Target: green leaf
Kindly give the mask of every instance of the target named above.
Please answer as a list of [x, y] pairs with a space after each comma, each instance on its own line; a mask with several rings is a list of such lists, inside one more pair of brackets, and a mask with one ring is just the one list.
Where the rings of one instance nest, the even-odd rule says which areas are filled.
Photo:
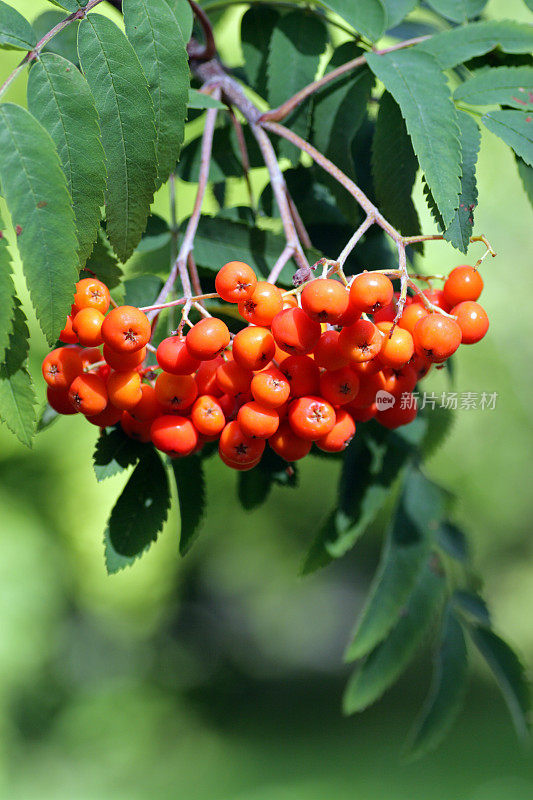
[[482, 116], [482, 121], [489, 130], [500, 138], [513, 149], [515, 153], [523, 159], [529, 166], [533, 166], [533, 114], [514, 110], [502, 110], [488, 113]]
[[94, 275], [101, 280], [111, 289], [119, 285], [123, 277], [123, 273], [111, 248], [104, 232], [101, 226], [98, 231], [98, 236], [84, 270], [82, 270], [81, 277], [90, 277]]
[[133, 465], [150, 450], [150, 446], [139, 442], [126, 435], [120, 427], [107, 430], [103, 430], [98, 437], [93, 457], [93, 463], [95, 475], [98, 482], [115, 475]]
[[189, 551], [198, 535], [205, 511], [205, 481], [202, 461], [197, 454], [184, 459], [170, 459], [178, 493], [180, 520], [179, 549], [180, 555], [184, 556]]
[[377, 200], [382, 213], [403, 235], [415, 235], [420, 232], [420, 221], [411, 195], [418, 168], [418, 163], [399, 106], [389, 92], [384, 92], [380, 102], [372, 146], [372, 172]]
[[66, 182], [52, 138], [27, 110], [10, 103], [0, 105], [0, 176], [4, 194], [17, 234], [17, 242], [29, 291], [42, 329], [50, 345], [56, 342], [71, 307], [77, 273], [77, 242], [73, 211]]
[[533, 168], [525, 163], [522, 159], [517, 157], [516, 159], [518, 171], [526, 193], [532, 206], [533, 206]]
[[436, 542], [438, 547], [450, 556], [459, 561], [465, 562], [468, 558], [469, 553], [467, 540], [465, 535], [461, 529], [451, 523], [444, 521], [439, 526], [436, 536]]
[[[53, 38], [44, 46], [42, 52], [51, 52], [61, 56], [74, 64], [78, 64], [77, 41], [77, 37], [79, 21], [74, 21], [55, 34]], [[32, 22], [37, 39], [40, 39], [51, 30], [61, 21], [65, 19], [65, 14], [59, 11], [50, 10], [42, 13]]]
[[396, 622], [422, 571], [434, 542], [436, 529], [444, 510], [445, 500], [443, 491], [416, 469], [410, 469], [407, 473], [398, 507], [396, 511], [384, 546], [380, 563], [345, 657], [345, 661], [353, 661], [365, 655], [384, 639]]
[[462, 84], [455, 90], [454, 99], [474, 105], [487, 105], [500, 104], [524, 110], [533, 109], [533, 67], [521, 66], [523, 67], [498, 67], [480, 71], [471, 78]]
[[467, 686], [468, 668], [468, 658], [464, 633], [450, 606], [444, 615], [439, 648], [435, 653], [432, 683], [424, 706], [410, 736], [409, 756], [415, 759], [436, 748], [446, 735], [461, 709]]
[[463, 253], [467, 252], [469, 246], [474, 224], [474, 210], [477, 204], [476, 166], [481, 140], [481, 134], [477, 123], [468, 113], [458, 110], [458, 119], [461, 132], [460, 136], [462, 156], [461, 192], [459, 198], [459, 205], [453, 217], [444, 234], [444, 238]]
[[431, 55], [413, 49], [382, 55], [368, 53], [367, 59], [369, 66], [393, 96], [400, 107], [418, 160], [446, 225], [450, 223], [457, 207], [460, 190], [461, 160], [460, 132], [456, 111], [445, 78], [436, 60]]
[[150, 305], [157, 297], [164, 283], [159, 276], [148, 274], [143, 275], [128, 279], [124, 283], [125, 294], [124, 295], [124, 304], [138, 307]]
[[387, 21], [386, 26], [387, 31], [396, 26], [418, 5], [418, 0], [381, 0], [386, 10]]
[[487, 3], [487, 0], [428, 0], [428, 4], [439, 14], [457, 23], [465, 23], [471, 18], [479, 15]]
[[59, 419], [61, 415], [57, 412], [47, 403], [43, 407], [38, 417], [36, 432], [39, 433], [49, 427]]
[[509, 20], [490, 21], [476, 22], [434, 35], [430, 39], [415, 46], [412, 50], [427, 52], [434, 56], [443, 69], [449, 69], [476, 56], [482, 55], [499, 46], [506, 53], [530, 53], [533, 49], [533, 26]]
[[507, 643], [487, 627], [468, 626], [468, 632], [473, 642], [487, 663], [493, 674], [510, 712], [518, 736], [523, 739], [527, 738], [529, 734], [529, 725], [528, 718], [531, 707], [530, 691], [524, 667], [517, 655]]
[[98, 119], [90, 89], [82, 74], [68, 60], [51, 53], [43, 53], [30, 70], [27, 95], [29, 110], [49, 133], [56, 146], [72, 199], [79, 244], [79, 261], [82, 268], [90, 254], [98, 232], [106, 185], [105, 157], [100, 138]]
[[244, 67], [248, 83], [260, 96], [267, 97], [267, 68], [270, 40], [275, 27], [279, 19], [279, 13], [273, 8], [258, 5], [250, 7], [243, 16], [241, 22], [241, 43], [244, 61]]
[[337, 14], [354, 27], [354, 29], [372, 41], [378, 40], [384, 32], [387, 24], [387, 17], [384, 5], [380, 0], [358, 0], [355, 2], [352, 0], [318, 0], [319, 4]]
[[180, 29], [184, 43], [188, 43], [192, 33], [194, 18], [192, 8], [188, 0], [166, 0], [174, 15], [180, 28]]
[[163, 272], [168, 273], [171, 261], [172, 243], [172, 235], [169, 231], [151, 236], [144, 236], [128, 262], [128, 271], [132, 273], [140, 273], [149, 272], [156, 273]]
[[156, 127], [156, 150], [158, 166], [158, 187], [165, 182], [177, 163], [183, 141], [190, 79], [187, 53], [179, 25], [166, 0], [123, 0], [123, 10], [126, 33], [138, 57], [147, 79], [154, 108]]
[[29, 334], [25, 315], [21, 308], [20, 301], [15, 297], [12, 319], [12, 330], [9, 336], [9, 341], [5, 356], [4, 363], [0, 364], [0, 419], [17, 437], [22, 444], [31, 447], [32, 440], [36, 430], [35, 395], [31, 378], [26, 368], [26, 362], [29, 344], [28, 342]]
[[187, 107], [195, 109], [201, 109], [216, 108], [225, 110], [227, 107], [222, 103], [209, 95], [194, 89], [188, 89], [188, 96]]
[[376, 701], [398, 678], [412, 659], [427, 633], [443, 602], [446, 585], [444, 577], [429, 564], [422, 574], [410, 598], [405, 611], [386, 639], [373, 650], [352, 675], [346, 688], [343, 700], [344, 713], [350, 714], [364, 709]]
[[109, 20], [97, 14], [92, 14], [79, 25], [78, 47], [81, 66], [91, 89], [99, 116], [108, 176], [106, 197], [107, 233], [110, 242], [119, 259], [125, 262], [138, 243], [144, 230], [154, 192], [157, 169], [155, 146], [156, 131], [153, 105], [143, 71], [135, 52], [125, 35]]
[[465, 615], [467, 619], [488, 628], [491, 626], [491, 618], [489, 610], [486, 603], [482, 597], [474, 592], [463, 590], [456, 590], [452, 597], [456, 609]]
[[[209, 181], [214, 183], [223, 181], [228, 177], [243, 177], [243, 167], [238, 142], [233, 125], [226, 119], [220, 119], [215, 128], [213, 140], [212, 155], [209, 167]], [[198, 182], [201, 163], [201, 138], [197, 137], [183, 148], [177, 172], [182, 179], [191, 182]], [[256, 141], [250, 131], [249, 126], [245, 126], [243, 131], [251, 167], [264, 167], [264, 162]]]
[[[270, 40], [267, 75], [268, 101], [272, 107], [276, 107], [314, 80], [318, 69], [320, 57], [327, 45], [327, 30], [321, 19], [299, 10], [284, 15], [275, 27]], [[310, 104], [305, 102], [289, 116], [285, 124], [305, 139], [308, 135], [310, 119]], [[279, 150], [280, 156], [287, 156], [293, 164], [297, 164], [300, 158], [300, 151], [292, 144], [280, 141]]]
[[260, 470], [258, 466], [251, 470], [239, 473], [238, 478], [238, 499], [245, 510], [252, 510], [263, 504], [269, 496], [272, 485], [272, 479], [268, 472]]
[[156, 539], [167, 517], [170, 504], [170, 497], [167, 474], [159, 455], [154, 449], [149, 449], [136, 466], [123, 491], [112, 510], [109, 521], [109, 539], [115, 551], [120, 555], [132, 557], [139, 554]]
[[35, 34], [31, 25], [16, 9], [0, 0], [0, 47], [7, 49], [17, 49], [30, 51], [35, 45], [37, 41]]
[[427, 421], [427, 426], [425, 434], [420, 446], [421, 452], [424, 459], [430, 458], [443, 444], [450, 432], [455, 416], [451, 410], [442, 406], [437, 406], [430, 410], [426, 417]]
[[50, 0], [53, 4], [66, 10], [67, 11], [72, 12], [76, 11], [81, 8], [86, 7], [88, 0]]
[[[104, 533], [104, 554], [107, 572], [109, 575], [114, 574], [127, 567], [132, 566], [135, 561], [142, 556], [144, 550], [134, 556], [124, 556], [116, 551], [110, 539], [109, 530], [109, 526], [107, 526]], [[149, 549], [148, 546], [145, 550]]]
[[4, 353], [9, 341], [9, 335], [12, 329], [12, 321], [15, 293], [15, 288], [12, 276], [11, 258], [7, 241], [5, 237], [5, 227], [1, 214], [0, 216], [0, 362], [4, 361]]

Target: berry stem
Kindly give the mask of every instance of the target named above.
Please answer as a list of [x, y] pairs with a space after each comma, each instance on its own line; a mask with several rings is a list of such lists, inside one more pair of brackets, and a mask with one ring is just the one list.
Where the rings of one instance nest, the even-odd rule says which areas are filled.
[[368, 214], [363, 222], [355, 232], [339, 256], [337, 260], [340, 266], [343, 267], [348, 256], [353, 250], [359, 240], [375, 221], [373, 215]]
[[215, 292], [213, 293], [205, 293], [190, 297], [191, 298], [184, 297], [171, 301], [140, 308], [139, 310], [143, 311], [145, 313], [149, 312], [186, 304], [187, 301], [196, 302], [207, 299], [219, 298], [219, 294]]

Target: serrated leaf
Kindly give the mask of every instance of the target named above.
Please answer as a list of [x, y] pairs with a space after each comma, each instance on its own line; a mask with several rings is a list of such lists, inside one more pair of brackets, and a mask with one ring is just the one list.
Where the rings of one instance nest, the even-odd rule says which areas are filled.
[[428, 0], [428, 4], [439, 14], [457, 23], [465, 23], [470, 19], [480, 14], [487, 3], [487, 0]]
[[215, 108], [225, 110], [227, 107], [222, 103], [209, 95], [194, 89], [189, 89], [188, 94], [187, 107], [195, 109], [202, 109]]
[[468, 626], [468, 632], [473, 642], [489, 666], [508, 707], [518, 736], [523, 739], [529, 737], [529, 723], [528, 718], [531, 707], [530, 690], [523, 665], [515, 652], [505, 641], [488, 628], [480, 626]]
[[[271, 36], [268, 58], [267, 80], [268, 98], [271, 107], [276, 107], [314, 80], [318, 69], [320, 57], [327, 45], [327, 30], [320, 18], [298, 10], [284, 15], [276, 25]], [[285, 124], [302, 137], [307, 138], [310, 120], [310, 104], [305, 102], [288, 117]], [[300, 160], [300, 150], [293, 145], [284, 141], [279, 144], [279, 154], [290, 159], [294, 166]]]
[[279, 13], [273, 8], [258, 5], [250, 7], [243, 16], [241, 22], [241, 43], [244, 61], [244, 67], [249, 85], [262, 97], [266, 97], [267, 91], [267, 66], [270, 41], [273, 31], [279, 19]]
[[188, 0], [166, 0], [166, 1], [175, 17], [180, 29], [184, 43], [188, 43], [192, 33], [194, 18], [192, 8]]
[[318, 0], [319, 4], [337, 14], [354, 27], [354, 29], [372, 41], [378, 40], [385, 30], [387, 22], [387, 17], [384, 5], [380, 0], [357, 0], [357, 3], [352, 0]]
[[518, 171], [527, 196], [529, 199], [531, 205], [533, 206], [533, 168], [525, 163], [522, 159], [517, 157], [516, 159]]
[[[44, 47], [42, 52], [48, 52], [55, 53], [70, 61], [74, 64], [78, 64], [77, 41], [77, 36], [79, 21], [73, 21], [57, 33], [54, 36]], [[52, 29], [61, 21], [66, 18], [63, 12], [50, 10], [42, 13], [32, 23], [36, 36], [39, 40]]]
[[15, 8], [0, 0], [0, 47], [7, 49], [18, 49], [30, 51], [35, 45], [37, 41], [35, 34], [31, 25]]
[[398, 678], [414, 656], [443, 602], [446, 585], [444, 577], [428, 565], [422, 573], [402, 616], [384, 641], [376, 647], [355, 671], [348, 682], [343, 699], [344, 713], [350, 714], [364, 709], [376, 701]]
[[449, 522], [444, 521], [439, 526], [436, 535], [436, 540], [437, 546], [441, 548], [445, 553], [459, 561], [465, 562], [468, 558], [469, 554], [467, 540], [465, 535], [461, 529]]
[[345, 661], [353, 661], [365, 655], [384, 639], [397, 621], [403, 607], [418, 580], [434, 542], [437, 526], [444, 511], [445, 499], [443, 491], [416, 469], [409, 469], [406, 476], [401, 497], [385, 542], [379, 567], [374, 578], [366, 601], [345, 656]]
[[389, 92], [384, 92], [380, 102], [372, 146], [372, 172], [377, 200], [382, 213], [403, 235], [415, 235], [420, 232], [420, 223], [417, 211], [411, 196], [418, 168], [418, 163], [399, 106]]
[[9, 335], [12, 329], [12, 320], [14, 304], [15, 290], [12, 275], [11, 258], [5, 233], [5, 227], [1, 214], [0, 217], [0, 364], [4, 359], [4, 353], [9, 341]]
[[523, 67], [496, 67], [474, 73], [473, 77], [463, 83], [455, 90], [454, 99], [474, 105], [487, 105], [500, 104], [524, 110], [533, 110], [533, 67], [521, 66]]
[[430, 39], [415, 46], [413, 50], [427, 52], [434, 56], [443, 69], [449, 69], [476, 56], [482, 55], [499, 46], [506, 53], [530, 53], [533, 49], [533, 26], [508, 20], [476, 22], [434, 35]]
[[452, 597], [455, 607], [463, 613], [469, 620], [488, 628], [492, 624], [489, 610], [485, 601], [481, 596], [472, 591], [460, 590], [456, 590]]
[[135, 440], [125, 434], [119, 427], [102, 431], [97, 440], [93, 457], [93, 465], [96, 478], [98, 482], [115, 475], [133, 465], [150, 450], [150, 446]]
[[67, 60], [56, 54], [44, 53], [31, 69], [28, 81], [27, 97], [29, 110], [49, 133], [56, 146], [72, 200], [79, 245], [79, 263], [82, 268], [90, 254], [98, 232], [106, 182], [105, 156], [101, 142], [98, 118], [89, 86], [81, 73]]
[[46, 403], [39, 414], [37, 423], [36, 432], [39, 433], [49, 427], [57, 421], [61, 415], [56, 411], [47, 403]]
[[[135, 561], [142, 556], [144, 550], [134, 556], [123, 556], [115, 550], [109, 536], [109, 527], [107, 526], [104, 533], [104, 559], [105, 557], [106, 570], [109, 575], [114, 574], [127, 567], [132, 566]], [[148, 547], [144, 549], [149, 549]]]
[[81, 66], [93, 95], [99, 116], [108, 176], [106, 200], [107, 236], [120, 261], [127, 260], [140, 239], [145, 226], [154, 192], [157, 169], [155, 145], [156, 133], [153, 105], [142, 68], [133, 48], [126, 37], [113, 22], [97, 14], [92, 14], [79, 24], [78, 47]]
[[481, 134], [477, 123], [468, 113], [458, 110], [462, 159], [461, 192], [459, 198], [459, 205], [453, 217], [444, 234], [445, 239], [462, 252], [466, 254], [469, 246], [474, 224], [474, 210], [477, 204], [476, 166], [481, 140]]
[[118, 263], [116, 257], [112, 251], [106, 236], [101, 226], [98, 231], [98, 235], [91, 254], [80, 277], [90, 277], [95, 276], [101, 280], [111, 289], [119, 285], [122, 280], [123, 274], [122, 270]]
[[12, 329], [9, 335], [9, 340], [3, 363], [0, 364], [0, 419], [17, 437], [22, 444], [31, 447], [32, 440], [36, 430], [35, 395], [31, 378], [26, 368], [26, 362], [29, 344], [29, 333], [24, 312], [16, 296], [12, 316]]
[[111, 513], [109, 520], [109, 538], [114, 550], [120, 555], [130, 557], [138, 555], [156, 539], [167, 517], [170, 504], [170, 495], [167, 474], [159, 455], [154, 449], [148, 449], [135, 468]]
[[157, 188], [166, 181], [177, 163], [183, 141], [190, 79], [187, 52], [179, 25], [166, 0], [126, 0], [122, 3], [126, 33], [138, 57], [146, 77], [154, 109], [156, 126], [156, 151], [158, 167]]
[[424, 706], [411, 734], [408, 755], [412, 758], [417, 758], [436, 748], [446, 735], [461, 709], [467, 686], [468, 658], [464, 633], [450, 606], [444, 616], [439, 648], [435, 653], [432, 683]]
[[179, 553], [183, 556], [189, 551], [198, 535], [205, 511], [205, 480], [201, 458], [197, 454], [184, 459], [171, 459], [170, 461], [175, 479], [178, 495], [180, 520], [179, 543]]
[[385, 6], [387, 20], [386, 23], [386, 29], [389, 30], [397, 26], [418, 4], [418, 0], [382, 0], [382, 4]]
[[29, 112], [17, 105], [5, 103], [0, 106], [0, 177], [5, 197], [17, 235], [17, 242], [29, 291], [41, 327], [50, 345], [56, 342], [71, 307], [77, 273], [77, 240], [71, 201], [66, 182], [52, 138]]
[[515, 153], [523, 159], [528, 166], [533, 166], [533, 113], [511, 110], [502, 110], [488, 113], [482, 116], [482, 121], [489, 130], [500, 138], [513, 149]]
[[461, 160], [460, 132], [457, 115], [445, 78], [436, 60], [429, 54], [411, 49], [380, 55], [369, 53], [366, 58], [369, 66], [391, 94], [399, 105], [417, 157], [446, 225], [450, 223], [457, 207], [460, 190]]

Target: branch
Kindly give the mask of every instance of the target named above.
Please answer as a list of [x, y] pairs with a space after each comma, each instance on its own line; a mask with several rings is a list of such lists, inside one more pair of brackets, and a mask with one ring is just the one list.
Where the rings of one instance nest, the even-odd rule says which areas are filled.
[[196, 42], [190, 42], [191, 48], [188, 48], [189, 55], [198, 60], [208, 61], [214, 58], [217, 52], [211, 24], [208, 17], [202, 8], [193, 0], [188, 0], [193, 12], [201, 27], [204, 35], [205, 43], [204, 48], [198, 49]]
[[371, 226], [375, 221], [373, 215], [368, 215], [355, 232], [339, 256], [337, 262], [342, 268], [347, 258], [363, 235]]

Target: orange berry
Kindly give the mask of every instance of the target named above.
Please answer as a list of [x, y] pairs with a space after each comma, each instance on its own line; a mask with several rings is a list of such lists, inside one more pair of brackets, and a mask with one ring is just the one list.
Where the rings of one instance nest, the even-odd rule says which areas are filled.
[[396, 326], [391, 334], [393, 322], [384, 322], [377, 325], [378, 329], [385, 334], [382, 339], [382, 344], [379, 356], [380, 361], [383, 365], [394, 369], [398, 369], [405, 365], [410, 359], [414, 352], [414, 344], [412, 336], [408, 331]]
[[70, 386], [69, 393], [69, 399], [75, 410], [80, 412], [88, 416], [92, 416], [101, 412], [106, 408], [108, 401], [108, 397], [104, 381], [98, 376], [92, 373], [84, 373], [75, 378]]
[[379, 309], [373, 313], [373, 320], [376, 325], [380, 322], [393, 322], [396, 316], [397, 310], [397, 302], [394, 296], [390, 303]]
[[377, 327], [371, 322], [366, 320], [360, 319], [352, 325], [343, 328], [340, 333], [339, 340], [339, 347], [344, 356], [351, 362], [359, 363], [373, 359], [380, 352], [382, 344], [382, 337]]
[[240, 407], [237, 417], [237, 421], [245, 435], [262, 439], [266, 439], [273, 435], [279, 426], [279, 416], [276, 410], [262, 405], [255, 400], [246, 403]]
[[484, 286], [482, 278], [479, 272], [471, 266], [463, 265], [455, 268], [451, 271], [443, 287], [443, 294], [448, 306], [453, 307], [464, 301], [476, 301], [481, 294]]
[[429, 314], [428, 310], [420, 302], [414, 302], [405, 306], [399, 321], [398, 326], [413, 335], [415, 324], [422, 318]]
[[316, 440], [317, 447], [326, 452], [341, 452], [346, 449], [355, 434], [356, 428], [353, 418], [347, 411], [342, 408], [336, 412], [336, 421], [334, 426], [328, 434]]
[[81, 345], [88, 347], [99, 346], [102, 342], [102, 326], [105, 318], [101, 312], [94, 308], [87, 307], [80, 310], [73, 319], [73, 329], [76, 334]]
[[416, 353], [433, 362], [442, 363], [455, 352], [461, 343], [461, 329], [456, 321], [439, 313], [435, 312], [419, 320], [415, 327], [413, 335]]
[[463, 301], [454, 307], [451, 312], [456, 317], [462, 336], [461, 340], [463, 344], [471, 344], [476, 343], [484, 337], [489, 327], [489, 319], [483, 307], [479, 304], [473, 301]]
[[157, 362], [164, 371], [174, 374], [191, 374], [199, 368], [201, 362], [190, 355], [184, 337], [178, 335], [165, 338], [159, 345], [157, 349], [156, 356]]
[[204, 318], [194, 325], [189, 331], [186, 337], [186, 344], [189, 355], [194, 359], [201, 361], [211, 360], [216, 358], [227, 347], [230, 342], [230, 333], [225, 323], [221, 320], [212, 316], [211, 318]]
[[135, 440], [145, 443], [151, 442], [151, 430], [152, 420], [143, 421], [135, 418], [128, 412], [124, 411], [121, 415], [120, 423], [122, 429], [126, 435]]
[[59, 414], [66, 415], [75, 414], [76, 411], [70, 402], [67, 389], [61, 388], [55, 388], [51, 386], [47, 386], [47, 400], [49, 405]]
[[252, 295], [246, 300], [239, 302], [238, 306], [238, 310], [241, 316], [249, 322], [258, 326], [269, 326], [274, 318], [283, 308], [283, 299], [281, 290], [272, 284], [264, 281], [258, 281]]
[[385, 376], [381, 370], [375, 373], [364, 377], [361, 376], [359, 390], [355, 398], [349, 405], [350, 414], [353, 408], [363, 408], [368, 406], [375, 402], [377, 393], [385, 389]]
[[151, 425], [151, 439], [155, 447], [171, 457], [183, 457], [191, 454], [197, 446], [198, 442], [198, 433], [192, 422], [188, 419], [184, 417], [176, 415], [164, 415], [156, 418]]
[[127, 372], [111, 372], [107, 380], [106, 386], [109, 399], [113, 405], [122, 410], [126, 410], [130, 411], [138, 404], [142, 397], [141, 380], [139, 373], [135, 370], [131, 370]]
[[233, 460], [227, 457], [219, 448], [219, 456], [222, 462], [227, 466], [237, 471], [249, 471], [254, 468], [260, 463], [261, 457], [260, 457], [253, 461], [248, 463], [241, 463]]
[[348, 360], [341, 352], [338, 344], [340, 333], [334, 330], [327, 330], [321, 334], [320, 338], [313, 352], [315, 362], [320, 367], [330, 370], [336, 370], [348, 365]]
[[290, 308], [294, 308], [298, 307], [298, 302], [296, 296], [293, 294], [284, 294], [283, 299], [283, 309]]
[[288, 462], [293, 462], [301, 459], [308, 455], [312, 445], [311, 441], [303, 439], [296, 434], [292, 429], [288, 421], [282, 421], [277, 430], [269, 439], [269, 444], [276, 454]]
[[294, 432], [299, 436], [304, 439], [312, 441], [320, 438], [330, 432], [335, 424], [336, 419], [336, 415], [332, 405], [321, 397], [315, 396], [305, 396], [296, 399], [292, 402], [289, 408], [288, 415], [289, 422]]
[[238, 332], [233, 339], [232, 350], [233, 356], [236, 362], [243, 368], [254, 371], [263, 369], [270, 363], [275, 354], [276, 346], [274, 339], [270, 331], [266, 328], [258, 326], [250, 326]]
[[141, 397], [130, 413], [133, 418], [139, 421], [144, 422], [150, 421], [162, 413], [162, 409], [157, 399], [154, 387], [148, 384], [141, 384]]
[[302, 309], [310, 318], [319, 322], [335, 324], [347, 312], [349, 301], [349, 292], [339, 281], [332, 279], [316, 279], [305, 286], [301, 294]]
[[98, 347], [90, 347], [79, 350], [84, 370], [87, 370], [91, 365], [103, 360], [102, 353]]
[[257, 278], [254, 272], [250, 266], [243, 262], [237, 261], [233, 261], [224, 265], [217, 274], [215, 280], [215, 287], [216, 291], [221, 298], [227, 302], [236, 303], [249, 299], [252, 295], [257, 283]]
[[344, 367], [338, 370], [323, 372], [320, 376], [320, 393], [327, 401], [336, 406], [351, 402], [356, 396], [358, 392], [360, 383], [358, 375], [349, 367]]
[[404, 392], [412, 392], [414, 389], [418, 380], [418, 376], [414, 367], [410, 364], [406, 364], [399, 369], [384, 369], [383, 373], [385, 380], [384, 390], [396, 396], [400, 396]]
[[250, 388], [253, 396], [256, 401], [264, 406], [275, 408], [281, 407], [288, 399], [290, 394], [290, 386], [289, 382], [283, 373], [277, 367], [270, 367], [265, 370], [256, 373], [252, 379]]
[[165, 410], [172, 411], [181, 411], [190, 407], [198, 395], [197, 383], [192, 375], [175, 375], [163, 372], [158, 375], [155, 384], [155, 394], [158, 402]]
[[408, 424], [415, 419], [418, 411], [416, 400], [411, 397], [406, 404], [397, 399], [393, 406], [381, 411], [377, 411], [376, 416], [377, 421], [386, 428], [393, 429]]
[[447, 312], [451, 311], [450, 310], [450, 306], [445, 297], [444, 293], [442, 289], [427, 289], [422, 292], [430, 302], [434, 305], [438, 307]]
[[351, 285], [350, 290], [350, 302], [353, 307], [358, 309], [362, 313], [374, 313], [386, 306], [391, 302], [394, 292], [392, 283], [388, 277], [378, 272], [365, 272], [356, 276]]
[[233, 396], [243, 395], [249, 392], [253, 374], [251, 370], [243, 368], [235, 360], [222, 363], [218, 368], [216, 374], [216, 378], [218, 387], [221, 392]]
[[318, 366], [309, 356], [290, 356], [281, 363], [279, 368], [282, 373], [288, 380], [290, 387], [290, 395], [293, 397], [318, 394], [320, 373]]
[[42, 374], [47, 384], [52, 387], [58, 389], [68, 389], [75, 378], [83, 372], [83, 364], [79, 349], [64, 347], [54, 349], [45, 357], [42, 363]]
[[92, 308], [97, 310], [104, 314], [107, 312], [110, 302], [110, 295], [107, 286], [102, 282], [96, 278], [86, 278], [77, 282], [74, 298], [74, 305], [80, 310], [87, 308]]
[[151, 325], [146, 315], [136, 307], [130, 306], [120, 306], [111, 310], [104, 320], [102, 327], [102, 336], [105, 343], [113, 350], [120, 353], [138, 351], [148, 343], [151, 337]]
[[103, 428], [115, 425], [121, 420], [122, 414], [123, 412], [108, 401], [105, 409], [96, 415], [86, 416], [87, 421], [99, 427]]
[[345, 327], [354, 324], [361, 316], [361, 312], [359, 308], [352, 304], [349, 297], [349, 303], [346, 311], [336, 323], [338, 326]]
[[226, 420], [224, 412], [218, 399], [210, 395], [201, 395], [195, 400], [191, 413], [191, 420], [200, 434], [207, 436], [218, 436], [225, 426]]
[[377, 408], [375, 402], [369, 405], [361, 408], [354, 408], [350, 406], [349, 412], [355, 422], [367, 422], [371, 419], [374, 418], [377, 412]]
[[111, 349], [108, 345], [104, 344], [103, 349], [103, 358], [112, 369], [118, 372], [126, 372], [134, 369], [142, 363], [146, 357], [146, 346], [134, 352], [117, 352]]
[[282, 311], [275, 316], [271, 323], [272, 333], [277, 344], [281, 349], [292, 355], [304, 355], [312, 352], [316, 346], [321, 336], [321, 327], [319, 322], [310, 318], [301, 308], [289, 308]]
[[219, 389], [216, 377], [216, 373], [219, 366], [225, 362], [223, 356], [218, 356], [210, 361], [201, 362], [200, 366], [196, 374], [196, 379], [199, 395], [208, 394], [208, 395], [219, 396], [223, 392]]
[[409, 365], [413, 367], [417, 375], [417, 380], [419, 380], [426, 376], [430, 370], [433, 363], [424, 356], [419, 355], [415, 352], [409, 363]]
[[69, 314], [66, 319], [65, 327], [60, 333], [58, 338], [62, 342], [66, 344], [74, 344], [78, 343], [78, 337], [76, 333], [73, 328], [73, 317]]
[[220, 436], [219, 447], [219, 453], [222, 460], [226, 459], [225, 463], [230, 462], [230, 465], [236, 464], [240, 466], [252, 466], [256, 464], [263, 454], [265, 446], [265, 440], [248, 436], [243, 432], [238, 422], [235, 420], [226, 424]]

